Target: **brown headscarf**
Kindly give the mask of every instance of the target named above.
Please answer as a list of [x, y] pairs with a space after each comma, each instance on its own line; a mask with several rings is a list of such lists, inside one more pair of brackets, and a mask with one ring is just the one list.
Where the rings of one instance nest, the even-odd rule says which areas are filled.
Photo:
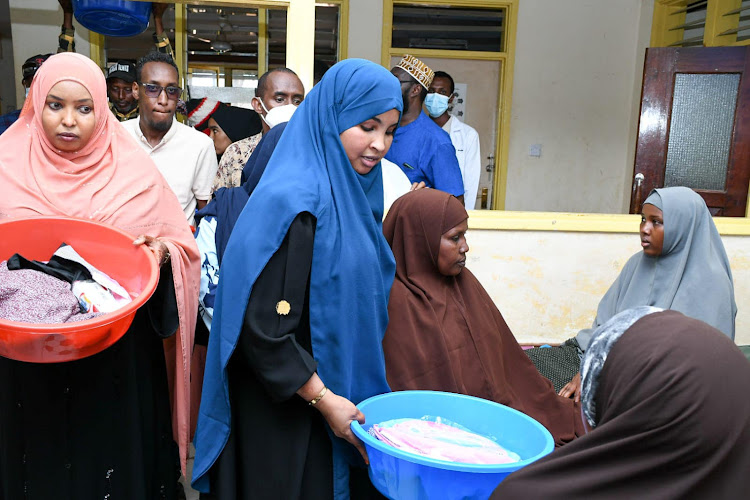
[[438, 390], [465, 394], [491, 400], [519, 410], [540, 422], [551, 432], [557, 444], [570, 441], [583, 432], [580, 411], [571, 400], [562, 398], [555, 393], [551, 382], [540, 375], [528, 357], [524, 354], [494, 303], [474, 275], [466, 268], [456, 277], [442, 276], [437, 267], [441, 236], [468, 218], [464, 205], [451, 195], [434, 189], [422, 189], [402, 196], [392, 206], [384, 222], [384, 233], [394, 253], [397, 268], [388, 306], [389, 324], [383, 341], [388, 383], [393, 390]]
[[[108, 109], [105, 79], [100, 69], [89, 59], [79, 54], [61, 53], [50, 57], [36, 74], [20, 118], [0, 138], [0, 219], [40, 216], [67, 216], [109, 224], [130, 233], [134, 238], [142, 234], [161, 238], [169, 250], [180, 324], [177, 334], [164, 341], [172, 404], [173, 429], [175, 440], [179, 443], [182, 467], [185, 471], [190, 436], [191, 372], [194, 380], [199, 379], [200, 370], [191, 369], [199, 283], [200, 261], [197, 246], [175, 196], [153, 162]], [[42, 114], [48, 93], [60, 81], [75, 81], [87, 89], [93, 99], [96, 127], [88, 143], [79, 151], [66, 153], [55, 149], [43, 130]], [[193, 397], [193, 407], [200, 399]]]
[[676, 311], [665, 311], [648, 315], [635, 322], [612, 347], [602, 368], [596, 393], [597, 426], [585, 436], [513, 474], [500, 484], [491, 498], [528, 498], [531, 490], [535, 497], [548, 499], [587, 498], [617, 499], [647, 498], [743, 498], [750, 489], [750, 364], [727, 336], [703, 322], [687, 317]]

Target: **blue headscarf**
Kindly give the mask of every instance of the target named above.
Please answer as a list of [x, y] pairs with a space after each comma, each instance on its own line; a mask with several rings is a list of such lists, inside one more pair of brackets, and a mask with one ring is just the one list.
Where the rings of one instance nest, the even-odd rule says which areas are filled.
[[[382, 340], [387, 324], [387, 302], [395, 271], [395, 261], [382, 233], [383, 197], [382, 172], [379, 164], [366, 175], [355, 173], [339, 138], [342, 132], [391, 109], [403, 110], [399, 81], [384, 68], [366, 60], [348, 59], [332, 67], [299, 107], [288, 124], [259, 184], [247, 203], [229, 240], [222, 267], [233, 270], [221, 276], [207, 358], [201, 405], [195, 439], [196, 453], [192, 484], [201, 491], [208, 491], [208, 471], [223, 450], [230, 432], [230, 403], [228, 395], [227, 366], [241, 331], [246, 307], [254, 282], [283, 241], [292, 222], [299, 213], [310, 212], [316, 219], [309, 297], [311, 340], [320, 378], [331, 390], [356, 404], [371, 396], [389, 391], [385, 375]], [[334, 446], [334, 486], [336, 499], [348, 497], [348, 466], [344, 457], [353, 447], [339, 438], [332, 438]]]
[[264, 135], [244, 167], [241, 176], [242, 185], [250, 196], [257, 185], [284, 130], [288, 122], [283, 122], [274, 127]]
[[214, 193], [212, 201], [204, 208], [196, 212], [196, 225], [202, 217], [211, 216], [216, 217], [215, 243], [218, 263], [221, 267], [225, 250], [232, 231], [251, 194], [257, 185], [286, 126], [286, 122], [276, 126], [263, 136], [248, 160], [243, 170], [243, 178], [247, 170], [249, 177], [240, 187], [226, 188], [221, 188]]

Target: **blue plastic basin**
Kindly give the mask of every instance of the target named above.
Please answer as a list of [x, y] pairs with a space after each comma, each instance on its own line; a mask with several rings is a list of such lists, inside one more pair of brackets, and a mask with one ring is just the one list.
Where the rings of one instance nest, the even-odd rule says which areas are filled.
[[[536, 420], [512, 408], [479, 398], [451, 393], [431, 391], [401, 391], [372, 397], [357, 405], [366, 417], [366, 424], [352, 423], [353, 432], [365, 444], [370, 461], [369, 474], [375, 488], [392, 500], [418, 500], [487, 499], [500, 482], [511, 473], [549, 454], [554, 448], [553, 436]], [[442, 417], [461, 425], [476, 433], [489, 437], [508, 450], [517, 453], [522, 459], [517, 463], [493, 465], [457, 463], [433, 459], [402, 451], [378, 440], [367, 432], [371, 425], [396, 418], [420, 418], [426, 415]]]
[[121, 0], [73, 0], [74, 15], [78, 22], [86, 28], [91, 31], [109, 36], [122, 37], [133, 36], [145, 31], [148, 26], [152, 3], [148, 2]]

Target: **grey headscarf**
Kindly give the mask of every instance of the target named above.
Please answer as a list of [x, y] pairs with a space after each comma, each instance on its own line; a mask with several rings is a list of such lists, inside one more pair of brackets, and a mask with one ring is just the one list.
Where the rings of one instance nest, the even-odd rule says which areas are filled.
[[638, 306], [647, 305], [676, 310], [690, 317], [701, 320], [716, 328], [734, 340], [736, 307], [731, 269], [723, 244], [704, 201], [697, 193], [685, 186], [654, 189], [644, 203], [653, 205], [663, 211], [664, 231], [663, 249], [660, 256], [652, 257], [640, 252], [631, 257], [616, 280], [599, 303], [597, 316], [591, 329], [581, 330], [576, 338], [582, 349], [587, 349], [594, 329], [599, 327], [620, 311]]
[[609, 352], [625, 331], [637, 321], [647, 315], [663, 311], [663, 309], [649, 306], [641, 306], [623, 311], [617, 314], [597, 329], [593, 334], [588, 348], [582, 361], [581, 370], [582, 400], [581, 398], [582, 411], [590, 427], [594, 428], [597, 423], [595, 397], [599, 382], [599, 375], [607, 359]]

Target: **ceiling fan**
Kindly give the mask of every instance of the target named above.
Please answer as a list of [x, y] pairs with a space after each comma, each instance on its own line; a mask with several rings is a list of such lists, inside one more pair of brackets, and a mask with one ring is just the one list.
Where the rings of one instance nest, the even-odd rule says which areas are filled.
[[233, 26], [229, 22], [227, 16], [222, 9], [217, 9], [219, 29], [215, 32], [215, 37], [207, 38], [197, 35], [197, 31], [193, 29], [193, 33], [188, 33], [187, 37], [206, 43], [210, 45], [210, 49], [219, 54], [224, 54], [233, 50], [233, 46], [226, 38], [224, 32], [233, 30]]

